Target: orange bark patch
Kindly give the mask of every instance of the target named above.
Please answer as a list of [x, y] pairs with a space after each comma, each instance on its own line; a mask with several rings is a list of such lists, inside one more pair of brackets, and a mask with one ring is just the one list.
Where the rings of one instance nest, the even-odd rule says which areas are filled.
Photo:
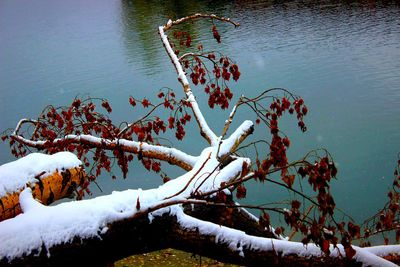
[[[45, 205], [49, 205], [56, 200], [70, 196], [77, 187], [81, 186], [84, 182], [86, 177], [83, 168], [78, 167], [69, 169], [61, 171], [56, 171], [50, 175], [42, 179], [39, 177], [37, 182], [33, 184], [27, 184], [32, 190], [33, 197], [35, 198]], [[0, 221], [14, 217], [22, 212], [19, 202], [19, 195], [24, 188], [19, 191], [9, 194], [8, 194], [0, 199]]]

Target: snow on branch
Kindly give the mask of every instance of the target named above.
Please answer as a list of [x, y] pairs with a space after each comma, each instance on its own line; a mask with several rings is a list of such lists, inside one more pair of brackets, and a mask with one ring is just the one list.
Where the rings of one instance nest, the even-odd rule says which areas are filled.
[[[177, 178], [155, 189], [145, 190], [128, 190], [120, 192], [114, 192], [110, 195], [87, 200], [69, 202], [49, 207], [43, 205], [34, 199], [30, 188], [26, 188], [20, 195], [20, 204], [24, 213], [12, 219], [0, 222], [0, 260], [6, 260], [11, 261], [24, 255], [29, 255], [33, 252], [39, 253], [45, 248], [50, 258], [49, 250], [54, 246], [69, 243], [77, 238], [81, 240], [95, 238], [99, 238], [108, 231], [110, 224], [127, 219], [131, 220], [144, 216], [148, 216], [150, 220], [162, 216], [176, 216], [178, 224], [183, 231], [190, 232], [202, 236], [202, 240], [207, 239], [215, 240], [216, 244], [245, 259], [252, 252], [267, 252], [285, 257], [291, 255], [308, 258], [323, 258], [327, 256], [319, 247], [311, 243], [305, 245], [299, 242], [251, 236], [241, 231], [194, 218], [183, 213], [181, 204], [202, 204], [207, 205], [207, 201], [191, 198], [198, 192], [203, 193], [212, 192], [219, 189], [222, 185], [235, 180], [240, 175], [243, 163], [249, 159], [239, 158], [220, 169], [220, 164], [216, 157], [217, 147], [211, 147], [204, 150], [192, 170]], [[62, 168], [58, 159], [63, 162], [63, 167], [76, 165], [81, 163], [68, 152], [61, 152], [54, 156], [39, 155], [33, 154], [5, 167], [0, 167], [9, 171], [27, 168], [27, 172], [34, 173], [43, 168], [38, 164], [32, 164], [35, 159], [47, 164], [47, 169]], [[400, 252], [400, 246], [361, 248], [353, 246], [356, 252], [353, 259], [369, 266], [397, 266], [380, 257]], [[340, 244], [336, 248], [331, 245], [329, 256], [335, 258], [345, 257], [345, 250]], [[47, 157], [53, 157], [57, 159], [53, 163], [49, 163]], [[29, 170], [28, 166], [33, 166], [34, 170]]]
[[184, 17], [174, 21], [170, 20], [167, 23], [164, 27], [164, 31], [166, 31], [170, 29], [170, 28], [174, 26], [182, 23], [186, 21], [193, 20], [201, 18], [208, 18], [226, 22], [233, 24], [236, 27], [240, 26], [240, 24], [228, 18], [217, 16], [213, 14], [207, 14], [197, 13], [192, 15]]
[[44, 149], [50, 147], [56, 147], [62, 143], [79, 144], [83, 144], [92, 147], [96, 147], [104, 149], [113, 150], [119, 149], [125, 152], [130, 152], [136, 154], [141, 153], [143, 157], [147, 157], [162, 160], [174, 165], [176, 165], [186, 170], [190, 170], [198, 158], [190, 155], [189, 155], [175, 148], [172, 148], [161, 146], [152, 145], [145, 142], [140, 142], [123, 139], [116, 139], [112, 140], [96, 137], [92, 135], [72, 135], [74, 134], [67, 135], [62, 138], [57, 138], [51, 141], [49, 140], [44, 141], [40, 140], [34, 140], [28, 139], [18, 134], [19, 125], [11, 136], [11, 138], [23, 144], [39, 149]]
[[[24, 190], [21, 194], [21, 203], [24, 213], [17, 217], [0, 223], [0, 235], [2, 239], [0, 246], [0, 259], [6, 259], [10, 261], [23, 255], [28, 255], [33, 252], [40, 253], [42, 249], [48, 250], [54, 246], [71, 242], [76, 238], [86, 239], [99, 238], [109, 230], [109, 224], [131, 218], [141, 211], [148, 209], [154, 204], [161, 203], [160, 196], [166, 196], [170, 188], [162, 186], [158, 189], [146, 190], [129, 190], [121, 192], [115, 192], [110, 195], [84, 201], [64, 203], [50, 207], [44, 206], [33, 199], [30, 189]], [[183, 213], [181, 206], [176, 204], [167, 208], [161, 208], [148, 215], [152, 219], [162, 216], [176, 216], [180, 229], [170, 229], [179, 234], [195, 233], [201, 240], [212, 239], [219, 247], [225, 247], [232, 253], [244, 259], [253, 252], [266, 252], [285, 257], [293, 255], [309, 259], [313, 258], [326, 259], [326, 255], [322, 252], [319, 247], [311, 243], [306, 245], [297, 242], [252, 236], [237, 230], [194, 218]], [[387, 249], [378, 247], [366, 248], [352, 247], [357, 251], [353, 259], [367, 266], [397, 266], [390, 262], [375, 255], [381, 255], [399, 251], [399, 246], [392, 246]], [[339, 245], [335, 248], [331, 245], [329, 257], [339, 259], [345, 255], [343, 247]], [[175, 203], [179, 203], [179, 199], [175, 198]], [[48, 253], [48, 257], [53, 256]]]
[[204, 117], [199, 107], [191, 89], [188, 80], [184, 71], [180, 60], [175, 53], [167, 36], [165, 32], [170, 29], [174, 26], [190, 20], [193, 20], [199, 18], [209, 18], [231, 23], [236, 26], [240, 25], [227, 18], [219, 17], [215, 15], [208, 15], [199, 13], [189, 16], [173, 21], [169, 20], [166, 25], [159, 27], [159, 32], [161, 40], [168, 55], [177, 72], [178, 76], [178, 80], [181, 84], [186, 95], [187, 99], [191, 104], [192, 111], [199, 126], [201, 134], [211, 145], [217, 145], [217, 137], [213, 131], [211, 130]]
[[249, 135], [253, 133], [254, 129], [254, 125], [252, 121], [248, 120], [246, 120], [226, 139], [220, 141], [220, 150], [218, 154], [220, 158], [224, 157], [224, 155], [228, 155], [229, 153], [233, 153], [236, 149]]
[[178, 74], [178, 80], [182, 85], [188, 101], [190, 102], [193, 113], [198, 124], [200, 128], [201, 134], [210, 144], [214, 145], [216, 142], [217, 137], [216, 137], [215, 133], [211, 130], [202, 114], [193, 94], [188, 81], [186, 75], [183, 70], [182, 66], [172, 48], [167, 36], [164, 32], [163, 26], [159, 26], [159, 33], [164, 46]]

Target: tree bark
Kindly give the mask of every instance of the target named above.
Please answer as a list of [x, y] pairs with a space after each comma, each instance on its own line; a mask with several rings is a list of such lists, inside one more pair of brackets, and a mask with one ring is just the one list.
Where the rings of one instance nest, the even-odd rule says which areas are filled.
[[[233, 228], [244, 232], [247, 234], [255, 236], [271, 238], [276, 238], [275, 234], [265, 228], [260, 226], [257, 221], [248, 214], [248, 212], [243, 209], [238, 207], [234, 207], [236, 203], [232, 200], [231, 196], [227, 196], [226, 206], [220, 206], [194, 205], [184, 205], [184, 212], [189, 215], [204, 221], [208, 221], [220, 225]], [[210, 202], [214, 202], [216, 200], [211, 198]]]
[[[29, 184], [26, 186], [32, 188], [33, 196], [43, 204], [48, 205], [59, 199], [70, 197], [76, 188], [83, 185], [86, 178], [84, 168], [79, 167], [57, 171], [44, 178], [40, 178], [46, 173], [40, 173], [36, 175], [37, 182], [33, 184]], [[19, 202], [19, 195], [25, 187], [16, 192], [13, 192], [0, 198], [0, 221], [15, 217], [16, 216], [21, 213], [21, 208]]]
[[226, 242], [222, 241], [215, 242], [219, 238], [214, 234], [205, 234], [196, 229], [187, 229], [181, 226], [176, 215], [165, 214], [156, 217], [150, 222], [147, 216], [132, 220], [128, 219], [112, 223], [106, 233], [100, 234], [98, 238], [82, 239], [77, 238], [70, 243], [62, 244], [52, 247], [48, 251], [44, 248], [39, 252], [35, 252], [18, 259], [8, 262], [4, 259], [0, 262], [0, 266], [105, 266], [109, 263], [131, 255], [145, 253], [167, 248], [173, 248], [208, 257], [224, 262], [252, 266], [361, 266], [362, 264], [353, 260], [349, 260], [345, 257], [331, 257], [327, 256], [313, 257], [305, 257], [294, 254], [283, 254], [272, 250], [268, 251], [257, 250], [244, 246], [243, 251], [245, 257], [241, 256], [236, 250], [232, 250]]

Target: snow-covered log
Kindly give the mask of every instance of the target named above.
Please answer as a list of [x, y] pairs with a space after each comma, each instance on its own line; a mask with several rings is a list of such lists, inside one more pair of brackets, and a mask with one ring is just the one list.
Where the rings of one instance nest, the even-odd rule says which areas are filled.
[[5, 164], [0, 166], [0, 221], [14, 217], [21, 212], [19, 201], [19, 195], [24, 188], [28, 187], [32, 189], [34, 197], [47, 205], [59, 199], [69, 197], [73, 194], [75, 189], [83, 185], [85, 178], [85, 174], [80, 162], [73, 153], [61, 152], [53, 155], [49, 155], [33, 153], [16, 161]]
[[[130, 190], [122, 192], [116, 192], [111, 195], [85, 201], [65, 203], [52, 207], [46, 207], [32, 199], [31, 190], [26, 188], [21, 195], [21, 203], [24, 213], [13, 219], [0, 222], [0, 235], [2, 239], [0, 246], [0, 265], [11, 266], [25, 265], [36, 266], [104, 265], [129, 255], [148, 252], [170, 247], [210, 257], [221, 261], [239, 264], [263, 266], [339, 266], [397, 266], [374, 254], [382, 256], [400, 252], [400, 246], [394, 246], [383, 248], [355, 248], [357, 252], [353, 259], [347, 259], [343, 249], [340, 245], [336, 248], [331, 247], [331, 252], [329, 256], [321, 252], [320, 248], [312, 244], [305, 246], [301, 243], [249, 235], [244, 232], [195, 218], [185, 214], [180, 205], [174, 205], [137, 217], [133, 216], [142, 210], [146, 210], [155, 191], [140, 191]], [[138, 210], [137, 199], [142, 199], [141, 206]], [[161, 188], [156, 191], [165, 190], [167, 188]]]
[[[356, 266], [360, 263], [373, 266], [389, 265], [391, 263], [373, 254], [387, 255], [391, 252], [398, 252], [399, 247], [395, 246], [388, 250], [379, 250], [371, 252], [365, 249], [356, 248], [357, 253], [353, 259], [348, 261], [342, 248], [331, 248], [331, 253], [328, 257], [316, 246], [312, 244], [305, 246], [301, 243], [266, 237], [259, 237], [249, 233], [221, 225], [218, 216], [198, 219], [184, 213], [184, 204], [190, 210], [189, 204], [213, 206], [205, 200], [199, 200], [192, 197], [195, 192], [207, 193], [217, 189], [221, 184], [232, 181], [240, 174], [243, 163], [246, 159], [237, 159], [220, 169], [216, 155], [218, 147], [205, 149], [200, 156], [200, 159], [191, 171], [155, 189], [145, 190], [129, 190], [87, 200], [67, 202], [52, 206], [46, 206], [33, 199], [31, 188], [26, 188], [20, 195], [20, 203], [23, 213], [11, 219], [0, 222], [0, 258], [2, 264], [26, 264], [39, 266], [73, 264], [106, 263], [128, 255], [172, 247], [226, 261], [241, 264], [269, 264], [273, 265], [286, 264], [305, 265], [311, 263], [335, 266], [343, 264]], [[232, 219], [231, 227], [240, 225]], [[83, 262], [74, 262], [78, 259]], [[250, 216], [246, 219], [251, 220]]]

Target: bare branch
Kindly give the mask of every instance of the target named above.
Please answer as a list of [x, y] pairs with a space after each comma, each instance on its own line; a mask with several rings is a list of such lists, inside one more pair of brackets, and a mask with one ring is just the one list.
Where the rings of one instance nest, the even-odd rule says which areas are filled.
[[38, 125], [38, 121], [37, 120], [29, 119], [23, 118], [25, 119], [21, 119], [18, 123], [14, 131], [13, 130], [13, 135], [18, 135], [20, 128], [21, 130], [22, 125], [27, 124], [25, 123], [30, 123], [36, 126]]
[[225, 136], [233, 120], [234, 115], [235, 116], [237, 109], [242, 103], [242, 97], [241, 97], [232, 109], [232, 110], [228, 118], [225, 122], [224, 128], [221, 135], [221, 139]]
[[228, 18], [217, 16], [213, 14], [207, 14], [197, 13], [192, 15], [184, 17], [174, 21], [170, 20], [168, 22], [163, 28], [164, 31], [166, 31], [173, 27], [174, 26], [190, 20], [193, 20], [201, 18], [208, 18], [217, 20], [230, 23], [234, 25], [236, 27], [240, 26], [240, 24], [231, 20], [232, 19]]

